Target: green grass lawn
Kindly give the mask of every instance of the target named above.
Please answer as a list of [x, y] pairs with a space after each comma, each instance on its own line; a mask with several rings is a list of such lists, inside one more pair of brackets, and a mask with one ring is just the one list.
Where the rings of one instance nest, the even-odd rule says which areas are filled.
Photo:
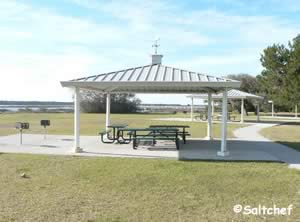
[[300, 151], [300, 123], [287, 123], [285, 124], [276, 126], [264, 129], [261, 132], [262, 135], [272, 140], [286, 145]]
[[[296, 193], [300, 191], [300, 171], [289, 169], [285, 164], [273, 163], [219, 162], [189, 162], [170, 160], [122, 158], [94, 158], [36, 155], [6, 154], [0, 154], [0, 221], [120, 221], [267, 221], [281, 221], [287, 217], [244, 216], [233, 213], [232, 209], [235, 204], [250, 205], [256, 208], [259, 204], [271, 207], [275, 204], [281, 207], [286, 207], [291, 204], [299, 203], [300, 197], [296, 197]], [[0, 135], [6, 135], [18, 132], [12, 127], [16, 121], [25, 121], [30, 122], [31, 128], [27, 133], [43, 133], [42, 129], [38, 122], [42, 119], [51, 119], [51, 127], [47, 130], [52, 134], [73, 134], [73, 115], [64, 113], [60, 114], [36, 113], [18, 113], [14, 114], [0, 114]], [[206, 123], [192, 122], [174, 122], [152, 120], [157, 118], [184, 117], [190, 116], [182, 114], [173, 115], [151, 114], [113, 114], [111, 120], [115, 123], [127, 123], [133, 127], [143, 127], [153, 124], [188, 124], [193, 137], [204, 137], [206, 133]], [[105, 114], [81, 114], [81, 135], [94, 135], [105, 126]], [[213, 124], [213, 137], [220, 137], [220, 124]], [[246, 125], [228, 124], [228, 133], [231, 138], [233, 129]], [[290, 219], [294, 221], [297, 217], [295, 212], [300, 210], [299, 205]], [[28, 178], [21, 178], [21, 173], [26, 173]]]
[[[51, 125], [47, 131], [51, 134], [63, 134], [68, 135], [73, 134], [73, 114], [69, 113], [15, 113], [13, 114], [0, 114], [0, 131], [0, 135], [7, 135], [17, 133], [19, 132], [13, 128], [15, 122], [20, 121], [25, 121], [30, 123], [30, 130], [24, 131], [30, 133], [43, 133], [43, 129], [40, 125], [40, 119], [51, 119]], [[192, 136], [197, 138], [206, 136], [206, 123], [202, 122], [187, 122], [165, 121], [154, 120], [152, 119], [178, 117], [189, 117], [189, 114], [179, 114], [175, 115], [169, 114], [111, 114], [111, 123], [127, 123], [131, 127], [146, 127], [152, 124], [186, 124], [191, 126], [190, 133], [191, 131]], [[105, 114], [87, 114], [83, 113], [81, 116], [81, 135], [97, 135], [100, 130], [105, 128]], [[219, 138], [221, 133], [220, 127], [220, 123], [214, 123], [212, 129], [212, 135]], [[234, 124], [228, 124], [228, 136], [233, 137], [232, 131], [238, 128], [246, 125]], [[6, 127], [1, 127], [2, 126], [8, 126]]]
[[[300, 190], [300, 171], [288, 169], [285, 164], [269, 163], [195, 162], [188, 162], [168, 160], [148, 159], [113, 158], [90, 158], [32, 155], [0, 154], [0, 221], [133, 221], [287, 221], [287, 217], [255, 216], [244, 216], [233, 213], [232, 209], [235, 204], [250, 205], [256, 208], [259, 204], [271, 207], [275, 204], [280, 207], [286, 207], [290, 204], [296, 205], [296, 192]], [[291, 222], [296, 220], [296, 211], [300, 209], [299, 205], [292, 215]], [[24, 171], [29, 178], [19, 177]]]

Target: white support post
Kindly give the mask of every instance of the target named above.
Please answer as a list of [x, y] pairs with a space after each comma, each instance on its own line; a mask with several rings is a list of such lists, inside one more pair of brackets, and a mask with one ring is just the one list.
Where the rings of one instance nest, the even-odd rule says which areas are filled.
[[75, 140], [74, 147], [74, 152], [77, 153], [82, 152], [82, 150], [80, 147], [80, 92], [79, 88], [76, 87], [75, 89], [74, 96], [74, 142]]
[[257, 122], [261, 121], [260, 120], [260, 110], [259, 103], [257, 103]]
[[212, 122], [212, 115], [211, 117], [212, 105], [211, 103], [212, 99], [212, 95], [209, 91], [208, 96], [208, 103], [207, 118], [207, 140], [211, 140], [212, 138], [211, 134]]
[[110, 93], [107, 93], [106, 98], [106, 130], [108, 130], [108, 126], [110, 125], [110, 110], [111, 104]]
[[214, 100], [212, 98], [212, 114], [211, 114], [213, 118], [214, 114]]
[[191, 97], [191, 105], [190, 118], [192, 122], [193, 120], [193, 115], [194, 103], [194, 99], [195, 98]]
[[242, 97], [241, 102], [241, 117], [240, 122], [243, 123], [244, 123], [244, 100]]
[[229, 151], [227, 151], [227, 114], [227, 90], [226, 88], [223, 92], [222, 109], [222, 122], [221, 131], [221, 151], [220, 151], [216, 154], [219, 156], [227, 156], [229, 155]]
[[298, 118], [298, 107], [296, 103], [295, 108], [295, 118]]

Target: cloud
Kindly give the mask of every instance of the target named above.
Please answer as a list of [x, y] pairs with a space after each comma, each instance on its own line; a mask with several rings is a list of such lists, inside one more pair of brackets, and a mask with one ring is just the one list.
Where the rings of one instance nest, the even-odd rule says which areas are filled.
[[261, 66], [259, 62], [260, 55], [251, 50], [251, 52], [243, 51], [245, 52], [234, 53], [230, 55], [223, 55], [201, 56], [179, 60], [173, 65], [179, 67], [183, 67], [189, 70], [194, 71], [207, 73], [212, 74], [216, 76], [225, 76], [229, 74], [238, 73], [246, 73], [256, 75], [261, 71]]
[[175, 18], [174, 21], [179, 25], [185, 25], [196, 30], [202, 30], [205, 32], [212, 32], [215, 34], [220, 34], [220, 37], [228, 42], [232, 42], [244, 44], [257, 44], [264, 45], [275, 42], [286, 41], [296, 35], [299, 31], [300, 25], [294, 23], [287, 19], [274, 16], [254, 15], [246, 15], [230, 14], [214, 10], [196, 10], [191, 13], [187, 13], [179, 18]]
[[86, 75], [97, 62], [95, 58], [87, 55], [77, 54], [47, 55], [22, 53], [15, 53], [4, 52], [0, 53], [1, 81], [0, 94], [2, 100], [20, 100], [24, 99], [29, 100], [66, 100], [71, 98], [69, 92], [65, 90], [61, 87], [59, 82], [62, 80], [67, 80], [72, 79], [76, 76], [81, 75]]
[[90, 10], [94, 10], [112, 17], [126, 26], [128, 32], [132, 34], [128, 38], [137, 40], [142, 39], [145, 41], [153, 41], [156, 37], [160, 37], [164, 41], [174, 45], [172, 46], [181, 46], [185, 44], [196, 46], [199, 45], [208, 45], [213, 42], [213, 38], [189, 29], [185, 30], [178, 26], [174, 21], [178, 14], [178, 2], [176, 6], [170, 1], [160, 1], [156, 0], [148, 1], [128, 0], [125, 5], [123, 0], [118, 0], [98, 3], [100, 2], [93, 0], [86, 1], [80, 0], [68, 0]]
[[61, 15], [52, 10], [45, 8], [37, 8], [32, 6], [3, 0], [4, 1], [0, 3], [1, 11], [7, 11], [10, 13], [1, 13], [0, 18], [2, 21], [1, 31], [10, 30], [9, 34], [15, 32], [15, 36], [10, 35], [10, 37], [15, 38], [17, 42], [21, 33], [26, 38], [30, 37], [35, 41], [45, 44], [53, 44], [57, 43], [68, 44], [96, 45], [105, 46], [110, 43], [112, 44], [125, 38], [127, 38], [127, 34], [126, 29], [121, 26], [116, 27], [110, 24], [99, 23], [87, 18], [81, 18], [63, 15]]

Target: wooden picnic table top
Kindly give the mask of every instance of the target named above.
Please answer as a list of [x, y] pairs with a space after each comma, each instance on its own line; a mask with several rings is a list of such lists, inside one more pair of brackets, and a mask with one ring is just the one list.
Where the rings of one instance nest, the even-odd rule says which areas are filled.
[[120, 128], [119, 131], [173, 131], [175, 132], [179, 130], [177, 129], [163, 128], [159, 127], [155, 127], [139, 128], [132, 128], [127, 127], [123, 128]]
[[150, 125], [150, 127], [158, 127], [161, 128], [159, 127], [172, 128], [190, 128], [190, 126], [188, 125]]
[[110, 128], [124, 128], [128, 126], [128, 124], [112, 124], [106, 127]]

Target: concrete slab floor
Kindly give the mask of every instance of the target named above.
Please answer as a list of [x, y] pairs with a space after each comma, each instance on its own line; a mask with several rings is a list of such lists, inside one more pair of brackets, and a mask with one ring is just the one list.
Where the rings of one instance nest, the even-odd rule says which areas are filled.
[[40, 154], [63, 155], [94, 156], [127, 157], [152, 158], [167, 158], [185, 160], [214, 160], [237, 161], [268, 161], [285, 162], [296, 168], [300, 165], [300, 152], [279, 144], [264, 140], [260, 141], [249, 141], [238, 139], [232, 139], [228, 140], [228, 148], [230, 155], [225, 157], [217, 156], [220, 146], [220, 140], [209, 141], [200, 139], [189, 139], [186, 144], [180, 143], [180, 150], [175, 150], [175, 144], [171, 142], [162, 142], [154, 146], [148, 146], [140, 147], [136, 150], [132, 149], [132, 144], [103, 144], [98, 136], [81, 136], [81, 146], [84, 152], [75, 154], [73, 151], [73, 136], [67, 135], [49, 135], [44, 140], [44, 135], [38, 134], [23, 134], [23, 145], [19, 144], [20, 139], [18, 134], [14, 135], [0, 137], [0, 152], [7, 153], [23, 153]]

